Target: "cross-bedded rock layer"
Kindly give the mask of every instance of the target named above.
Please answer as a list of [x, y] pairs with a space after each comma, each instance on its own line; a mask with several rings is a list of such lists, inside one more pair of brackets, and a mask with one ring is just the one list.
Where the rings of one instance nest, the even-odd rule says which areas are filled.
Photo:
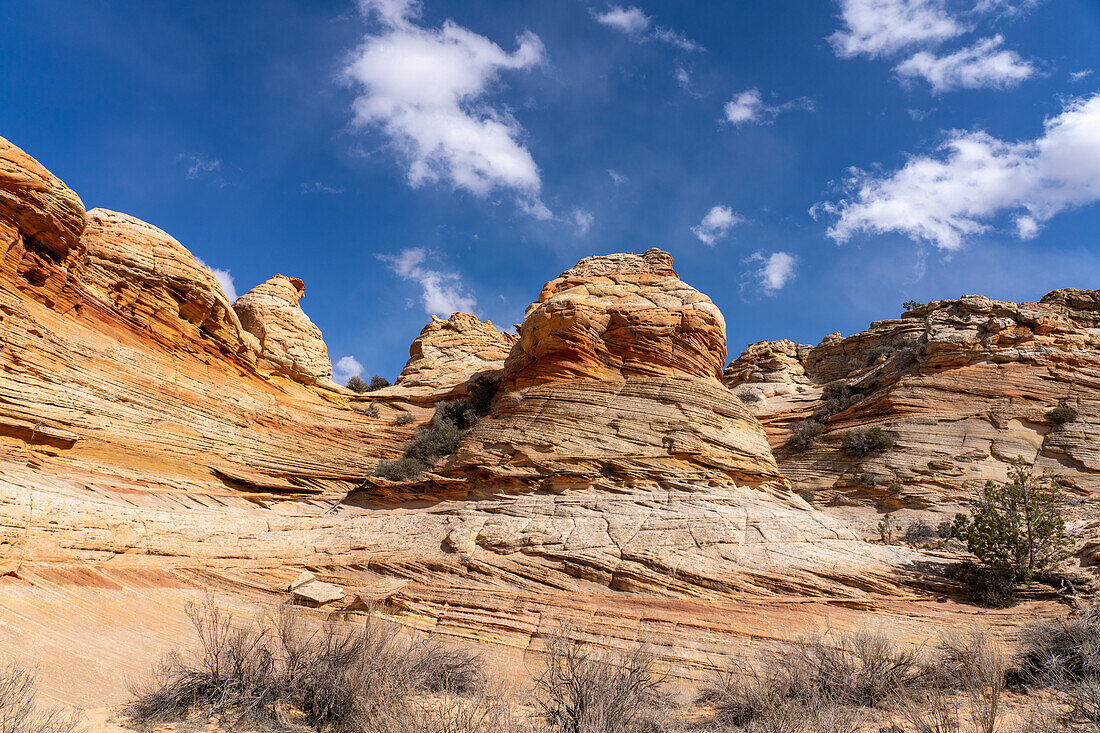
[[[976, 296], [933, 302], [906, 312], [901, 318], [873, 323], [868, 330], [845, 338], [830, 334], [816, 348], [784, 341], [754, 343], [726, 368], [724, 380], [765, 426], [784, 473], [799, 487], [894, 506], [945, 506], [968, 495], [967, 482], [1004, 479], [1008, 461], [1019, 456], [1059, 475], [1084, 493], [1100, 489], [1100, 291], [1070, 290], [1049, 292], [1039, 303], [1012, 303]], [[880, 427], [896, 440], [892, 449], [862, 457], [847, 455], [842, 449], [842, 437], [851, 430]], [[791, 431], [799, 422], [814, 419], [815, 410], [825, 434], [805, 451], [790, 444]], [[1078, 417], [1058, 425], [1049, 414], [1060, 406], [1070, 407]]]

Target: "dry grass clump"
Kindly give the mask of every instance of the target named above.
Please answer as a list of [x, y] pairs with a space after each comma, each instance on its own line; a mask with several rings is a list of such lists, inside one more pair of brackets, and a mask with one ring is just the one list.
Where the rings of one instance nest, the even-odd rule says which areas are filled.
[[1086, 723], [1093, 730], [1100, 730], [1100, 604], [1093, 603], [1076, 616], [1065, 620], [1033, 623], [1023, 630], [1014, 675], [1025, 684], [1049, 689], [1069, 710], [1073, 718]]
[[0, 733], [73, 733], [79, 729], [79, 720], [75, 714], [70, 715], [58, 710], [45, 709], [37, 704], [37, 682], [34, 672], [14, 662], [0, 666]]
[[789, 731], [812, 730], [845, 732], [855, 730], [857, 722], [856, 710], [907, 698], [914, 688], [923, 687], [929, 677], [916, 652], [900, 649], [879, 632], [832, 635], [828, 633], [791, 644], [767, 656], [758, 668], [731, 668], [702, 692], [700, 700], [713, 706], [717, 724], [763, 731]]
[[535, 700], [547, 733], [658, 733], [663, 730], [662, 713], [667, 705], [662, 690], [666, 678], [655, 669], [653, 656], [642, 646], [623, 654], [601, 653], [566, 638], [567, 629], [548, 639], [546, 668], [535, 684]]
[[450, 651], [436, 642], [411, 646], [397, 642], [393, 632], [373, 621], [360, 625], [336, 621], [310, 627], [288, 607], [274, 616], [236, 623], [232, 615], [209, 603], [187, 609], [199, 637], [199, 652], [191, 659], [175, 654], [164, 659], [150, 683], [132, 689], [133, 699], [122, 712], [131, 725], [144, 727], [188, 719], [193, 716], [216, 717], [226, 728], [261, 727], [280, 729], [296, 725], [335, 732], [405, 733], [420, 713], [412, 702], [413, 696], [433, 689], [469, 693], [479, 690], [484, 678], [478, 657]]
[[[905, 715], [917, 733], [962, 732], [970, 730], [974, 733], [994, 733], [999, 714], [1006, 679], [1007, 657], [1001, 643], [980, 630], [967, 633], [950, 633], [941, 638], [938, 651], [928, 665], [928, 672], [933, 684], [929, 696], [908, 706]], [[948, 692], [962, 693], [969, 704], [967, 715], [961, 712], [957, 701], [948, 697]]]

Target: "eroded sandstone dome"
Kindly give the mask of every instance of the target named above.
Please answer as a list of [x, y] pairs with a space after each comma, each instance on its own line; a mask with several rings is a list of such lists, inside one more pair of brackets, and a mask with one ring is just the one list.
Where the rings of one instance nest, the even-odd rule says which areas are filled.
[[301, 309], [299, 302], [306, 292], [301, 279], [279, 274], [242, 295], [233, 305], [244, 329], [259, 339], [261, 364], [306, 384], [331, 382], [332, 367], [321, 331]]
[[492, 484], [587, 487], [667, 481], [720, 482], [785, 489], [787, 483], [778, 470], [760, 425], [719, 381], [726, 352], [725, 321], [713, 301], [678, 278], [668, 253], [652, 248], [642, 255], [625, 253], [586, 258], [546, 285], [526, 313], [517, 341], [505, 364], [501, 389], [489, 416], [476, 426], [445, 471], [480, 474]]

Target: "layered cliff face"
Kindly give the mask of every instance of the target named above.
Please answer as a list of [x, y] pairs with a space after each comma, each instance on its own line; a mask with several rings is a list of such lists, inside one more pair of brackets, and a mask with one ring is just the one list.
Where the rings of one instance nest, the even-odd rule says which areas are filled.
[[[1005, 478], [1007, 462], [1019, 456], [1061, 476], [1072, 488], [1091, 493], [1100, 487], [1100, 304], [1098, 291], [1062, 290], [1050, 293], [1039, 303], [1011, 303], [975, 296], [930, 303], [903, 314], [902, 318], [873, 323], [868, 330], [846, 338], [830, 334], [816, 348], [782, 341], [753, 344], [725, 370], [724, 380], [765, 426], [783, 472], [800, 488], [817, 489], [825, 499], [842, 497], [894, 507], [946, 505], [970, 495], [966, 483]], [[850, 431], [878, 426], [894, 439], [893, 447], [861, 457], [844, 452], [843, 439]], [[825, 428], [821, 437], [804, 451], [790, 442], [793, 428], [804, 421], [815, 420]], [[1078, 417], [1060, 425], [1049, 414], [1060, 405], [1071, 408]]]
[[517, 340], [516, 336], [500, 332], [490, 321], [482, 322], [473, 314], [455, 313], [445, 320], [434, 316], [410, 345], [410, 357], [394, 384], [394, 392], [406, 396], [421, 396], [438, 400], [452, 396], [472, 378], [479, 374], [498, 372], [502, 369], [509, 352]]

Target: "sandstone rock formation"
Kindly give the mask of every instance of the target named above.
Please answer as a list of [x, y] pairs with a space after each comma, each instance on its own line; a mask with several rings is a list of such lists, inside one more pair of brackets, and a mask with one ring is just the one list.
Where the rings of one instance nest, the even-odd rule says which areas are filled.
[[424, 394], [439, 398], [451, 396], [456, 388], [464, 384], [477, 374], [498, 371], [503, 368], [504, 362], [517, 338], [513, 335], [502, 333], [489, 321], [482, 322], [473, 314], [453, 313], [446, 321], [435, 316], [421, 331], [410, 347], [410, 357], [394, 384], [395, 391], [405, 396]]
[[[901, 318], [873, 323], [867, 331], [845, 338], [833, 334], [814, 347], [783, 341], [753, 344], [726, 369], [724, 380], [764, 425], [783, 470], [799, 488], [817, 489], [824, 498], [842, 496], [892, 507], [948, 505], [969, 495], [966, 482], [1005, 478], [1007, 461], [1019, 456], [1057, 474], [1079, 490], [1090, 493], [1100, 488], [1100, 347], [1100, 295], [1098, 291], [1062, 290], [1050, 293], [1039, 303], [1010, 303], [977, 296], [933, 302], [905, 313]], [[880, 426], [896, 439], [893, 449], [863, 457], [845, 455], [840, 440], [850, 430]], [[805, 452], [788, 444], [793, 426], [811, 418], [816, 409], [825, 434]], [[1056, 425], [1047, 414], [1060, 405], [1071, 407], [1079, 416], [1072, 422]]]
[[778, 472], [760, 426], [718, 380], [725, 357], [725, 322], [713, 302], [678, 278], [668, 254], [652, 248], [643, 255], [620, 254], [587, 258], [545, 286], [537, 301], [528, 308], [516, 345], [505, 364], [501, 389], [490, 415], [477, 425], [446, 470], [450, 473], [482, 473], [484, 482], [509, 486], [603, 487], [672, 481], [723, 482], [754, 486], [768, 485], [785, 492], [786, 482]]
[[[327, 386], [330, 368], [321, 337], [297, 307], [301, 284], [275, 277], [231, 313], [215, 282], [165, 233], [124, 215], [98, 210], [85, 215], [80, 199], [37, 163], [5, 141], [0, 146], [0, 642], [0, 652], [39, 666], [45, 693], [59, 700], [94, 706], [122, 702], [129, 682], [146, 676], [158, 657], [190, 637], [184, 606], [210, 590], [238, 612], [283, 602], [304, 569], [314, 574], [329, 608], [370, 612], [411, 628], [482, 644], [501, 670], [522, 675], [536, 667], [544, 636], [571, 621], [576, 637], [615, 649], [646, 640], [675, 676], [704, 680], [728, 657], [825, 627], [843, 630], [879, 625], [900, 640], [920, 645], [946, 624], [973, 624], [979, 615], [953, 599], [934, 555], [861, 541], [839, 518], [801, 500], [779, 471], [761, 426], [717, 380], [725, 357], [724, 322], [713, 302], [678, 279], [665, 252], [588, 258], [547, 285], [527, 314], [516, 342], [463, 315], [428, 325], [399, 385], [363, 398]], [[888, 405], [932, 422], [919, 401], [927, 394], [952, 416], [969, 400], [951, 387], [975, 384], [999, 396], [1007, 384], [1037, 407], [1028, 429], [1063, 378], [1094, 385], [1095, 293], [1065, 292], [1038, 306], [1018, 307], [999, 331], [987, 326], [1006, 309], [935, 308], [883, 326], [880, 339], [927, 338], [915, 373], [898, 356], [882, 357], [857, 375], [922, 379]], [[451, 461], [416, 485], [369, 479], [379, 459], [397, 456], [415, 428], [396, 424], [394, 405], [415, 404], [418, 411], [484, 368], [498, 369], [509, 346], [500, 393]], [[789, 371], [788, 404], [813, 403], [824, 379], [853, 379], [846, 362], [865, 347], [834, 338], [813, 360], [796, 347], [746, 364], [735, 388], [760, 388], [764, 408]], [[1064, 450], [1071, 462], [1095, 460], [1073, 422], [1043, 436], [1044, 451]], [[1003, 631], [1049, 607], [1034, 603], [980, 616]], [[968, 380], [938, 383], [934, 365], [966, 357]], [[776, 446], [790, 417], [773, 416], [756, 404]], [[1085, 392], [1080, 392], [1081, 425], [1096, 423]], [[834, 421], [875, 419], [858, 404]]]
[[180, 326], [194, 330], [189, 339], [198, 343], [205, 334], [245, 361], [254, 362], [259, 345], [255, 338], [245, 332], [231, 304], [214, 275], [205, 267], [199, 264], [183, 245], [158, 228], [127, 215], [103, 209], [88, 211], [88, 225], [81, 238], [87, 258], [83, 281], [90, 292], [108, 302], [114, 309], [141, 324], [156, 324], [156, 332], [162, 332]]
[[331, 383], [332, 367], [321, 332], [298, 305], [305, 292], [304, 284], [300, 279], [287, 277], [280, 274], [257, 286], [240, 297], [233, 306], [243, 328], [259, 341], [260, 359], [263, 365], [305, 384]]

